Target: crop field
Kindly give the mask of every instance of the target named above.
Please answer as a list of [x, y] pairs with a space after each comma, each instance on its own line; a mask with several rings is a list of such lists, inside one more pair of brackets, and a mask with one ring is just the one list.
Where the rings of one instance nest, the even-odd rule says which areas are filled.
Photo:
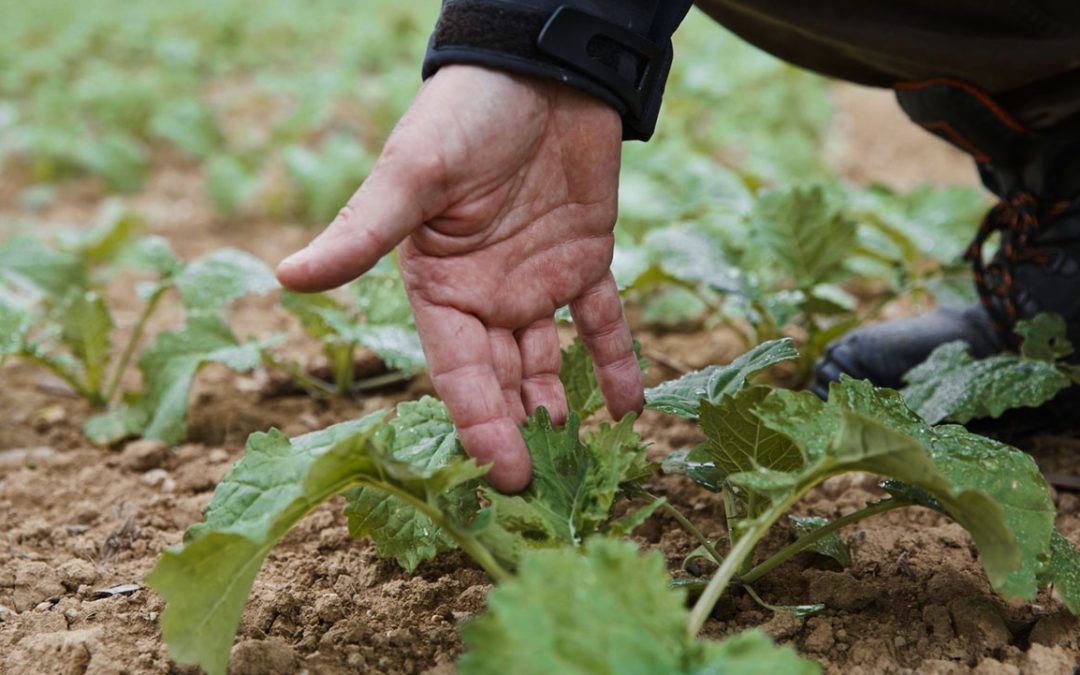
[[284, 291], [271, 270], [330, 221], [372, 168], [384, 141], [420, 86], [420, 61], [439, 6], [434, 0], [230, 0], [147, 3], [0, 0], [0, 673], [772, 673], [1070, 674], [1080, 659], [1080, 424], [1064, 402], [1080, 379], [1060, 316], [1040, 315], [1021, 325], [1022, 350], [977, 362], [959, 343], [942, 346], [896, 391], [845, 378], [824, 402], [806, 389], [827, 343], [861, 325], [976, 299], [962, 254], [989, 202], [968, 159], [907, 123], [887, 93], [837, 84], [773, 60], [694, 13], [680, 31], [661, 126], [651, 143], [625, 145], [614, 270], [633, 330], [647, 386], [645, 413], [614, 422], [606, 412], [589, 355], [561, 311], [562, 371], [571, 417], [561, 428], [541, 408], [521, 429], [534, 461], [534, 482], [519, 496], [498, 494], [460, 447], [450, 416], [433, 389], [394, 254], [343, 289], [311, 296]]

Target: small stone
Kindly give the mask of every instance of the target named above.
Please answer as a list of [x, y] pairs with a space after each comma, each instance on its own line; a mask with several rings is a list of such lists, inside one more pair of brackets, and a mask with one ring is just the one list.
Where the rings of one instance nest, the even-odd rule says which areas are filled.
[[67, 411], [59, 404], [46, 406], [38, 410], [34, 416], [33, 423], [36, 429], [41, 430], [46, 430], [64, 421], [67, 417]]
[[21, 612], [38, 606], [53, 598], [63, 595], [65, 590], [55, 570], [42, 562], [35, 561], [23, 563], [15, 570], [12, 596], [16, 611]]
[[121, 452], [121, 461], [124, 465], [132, 470], [145, 472], [159, 467], [170, 457], [170, 450], [168, 445], [162, 441], [154, 439], [141, 439], [128, 443]]
[[215, 464], [219, 464], [227, 462], [229, 459], [229, 453], [225, 450], [221, 448], [213, 448], [207, 454], [207, 462]]
[[826, 621], [816, 623], [804, 641], [804, 648], [809, 651], [813, 652], [822, 653], [828, 651], [835, 643], [832, 630], [832, 626]]
[[898, 648], [902, 648], [907, 645], [907, 641], [905, 637], [900, 635], [895, 636], [893, 641], [894, 645]]
[[85, 585], [92, 584], [98, 579], [98, 573], [96, 567], [91, 563], [85, 560], [77, 559], [71, 559], [57, 567], [57, 572], [62, 583], [69, 591], [74, 591], [78, 589], [80, 585]]
[[0, 467], [7, 468], [13, 468], [24, 465], [34, 467], [38, 462], [50, 459], [56, 456], [57, 452], [54, 448], [45, 446], [31, 448], [17, 448], [0, 451]]
[[850, 574], [826, 571], [819, 574], [811, 580], [809, 587], [809, 596], [812, 602], [825, 604], [830, 608], [848, 611], [857, 611], [865, 608], [874, 602], [877, 596], [875, 589], [869, 584], [854, 578]]
[[1072, 675], [1075, 671], [1075, 661], [1068, 651], [1060, 647], [1050, 647], [1039, 644], [1033, 644], [1020, 660], [1019, 671], [1023, 673], [1038, 673], [1044, 675]]
[[1020, 669], [1013, 665], [1004, 663], [991, 658], [985, 658], [976, 665], [972, 671], [972, 675], [1021, 675]]
[[935, 641], [951, 641], [954, 637], [954, 633], [951, 618], [948, 609], [941, 605], [928, 605], [923, 610], [923, 619], [931, 638]]
[[234, 675], [271, 675], [279, 673], [289, 673], [298, 671], [299, 660], [294, 650], [277, 637], [264, 640], [245, 640], [237, 644], [232, 648], [228, 672]]
[[152, 487], [158, 487], [162, 493], [171, 493], [175, 491], [176, 487], [176, 483], [166, 470], [158, 468], [145, 472], [142, 477], [142, 482]]
[[328, 591], [320, 594], [315, 600], [314, 607], [316, 613], [322, 621], [329, 623], [335, 623], [345, 617], [345, 608], [344, 603], [340, 597], [332, 591]]
[[1030, 642], [1048, 646], [1059, 646], [1071, 649], [1080, 648], [1080, 619], [1071, 615], [1066, 610], [1040, 618], [1035, 624], [1030, 634]]
[[984, 597], [973, 596], [956, 599], [949, 604], [949, 609], [957, 634], [964, 640], [981, 646], [988, 651], [1004, 647], [1010, 643], [1011, 635], [997, 606], [992, 600]]
[[797, 634], [802, 627], [802, 621], [791, 612], [777, 612], [765, 623], [758, 627], [775, 640], [781, 640], [789, 638]]

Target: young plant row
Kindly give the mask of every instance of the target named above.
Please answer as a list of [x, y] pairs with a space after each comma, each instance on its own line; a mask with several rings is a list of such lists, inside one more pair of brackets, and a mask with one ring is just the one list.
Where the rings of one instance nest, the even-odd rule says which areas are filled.
[[[135, 435], [176, 444], [184, 439], [190, 389], [199, 369], [213, 362], [243, 373], [264, 365], [283, 371], [314, 396], [351, 395], [358, 390], [410, 377], [423, 367], [423, 356], [396, 268], [390, 260], [346, 290], [344, 302], [327, 295], [282, 294], [280, 302], [321, 346], [331, 375], [323, 381], [303, 364], [283, 354], [284, 335], [260, 340], [239, 340], [225, 319], [231, 304], [240, 297], [280, 288], [268, 266], [249, 254], [224, 248], [185, 264], [162, 237], [144, 236], [142, 220], [114, 203], [103, 209], [98, 222], [86, 232], [59, 236], [51, 246], [30, 237], [15, 237], [0, 243], [0, 362], [13, 357], [39, 364], [67, 383], [73, 392], [102, 411], [87, 422], [85, 432], [94, 443], [109, 444]], [[391, 372], [371, 380], [354, 380], [354, 353], [363, 345], [382, 359]], [[172, 300], [184, 318], [179, 328], [146, 335], [167, 298]], [[115, 316], [120, 307], [137, 308], [122, 340]], [[124, 384], [132, 381], [133, 364], [141, 373], [141, 388], [124, 391]], [[133, 275], [143, 280], [132, 284]]]
[[[250, 437], [245, 454], [218, 487], [202, 522], [188, 530], [182, 544], [166, 551], [146, 581], [166, 599], [162, 631], [176, 661], [199, 664], [212, 675], [225, 672], [230, 648], [249, 592], [269, 551], [302, 517], [333, 496], [344, 495], [351, 535], [373, 539], [377, 552], [410, 571], [447, 549], [460, 548], [496, 582], [484, 613], [463, 627], [466, 652], [457, 666], [462, 673], [519, 673], [738, 672], [740, 666], [796, 673], [819, 672], [815, 665], [753, 631], [717, 643], [696, 637], [712, 612], [733, 587], [747, 588], [803, 550], [824, 551], [843, 562], [851, 558], [837, 532], [845, 526], [888, 510], [927, 507], [951, 517], [971, 534], [992, 587], [1004, 597], [1028, 600], [1051, 584], [1071, 611], [1080, 613], [1080, 553], [1054, 529], [1055, 507], [1034, 461], [1021, 451], [955, 426], [932, 426], [907, 407], [899, 393], [848, 379], [834, 385], [827, 404], [811, 394], [753, 385], [752, 376], [777, 363], [798, 358], [790, 340], [765, 343], [728, 365], [711, 367], [647, 391], [647, 407], [655, 411], [697, 421], [707, 441], [689, 453], [669, 458], [665, 466], [724, 496], [727, 535], [714, 542], [672, 505], [649, 494], [648, 483], [659, 467], [649, 462], [633, 416], [582, 433], [579, 415], [594, 411], [598, 394], [592, 366], [579, 342], [564, 352], [563, 378], [573, 412], [565, 428], [555, 428], [542, 408], [521, 430], [534, 461], [534, 482], [521, 495], [505, 496], [486, 487], [483, 468], [464, 456], [444, 405], [431, 398], [400, 404], [393, 416], [384, 411], [292, 439], [275, 430]], [[760, 544], [807, 492], [826, 479], [848, 471], [881, 475], [885, 498], [834, 521], [801, 521], [799, 538], [776, 552]], [[662, 509], [701, 543], [694, 555], [713, 558], [719, 568], [704, 584], [673, 584], [657, 552], [640, 553], [625, 537]], [[699, 594], [688, 611], [686, 586]]]

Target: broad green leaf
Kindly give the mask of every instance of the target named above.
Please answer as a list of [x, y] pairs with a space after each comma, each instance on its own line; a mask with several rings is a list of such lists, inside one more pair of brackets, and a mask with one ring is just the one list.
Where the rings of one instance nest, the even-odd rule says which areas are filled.
[[1050, 313], [1041, 313], [1029, 320], [1019, 322], [1016, 327], [1016, 332], [1025, 337], [1020, 351], [1025, 358], [1050, 362], [1054, 362], [1072, 354], [1074, 350], [1073, 346], [1067, 338], [1067, 328], [1065, 320], [1059, 315]]
[[828, 404], [805, 392], [776, 391], [755, 410], [767, 425], [790, 436], [808, 457], [810, 469], [798, 478], [802, 486], [843, 471], [869, 471], [913, 485], [937, 501], [944, 511], [968, 530], [978, 547], [991, 584], [1005, 596], [1031, 598], [1037, 589], [1036, 574], [1042, 559], [1047, 555], [1054, 511], [1046, 485], [1030, 457], [1011, 447], [970, 433], [960, 427], [932, 427], [907, 408], [897, 392], [846, 378], [832, 386]]
[[87, 270], [82, 261], [74, 254], [54, 249], [31, 237], [17, 236], [0, 243], [0, 282], [31, 289], [52, 302], [58, 302], [75, 289], [91, 289]]
[[907, 403], [930, 423], [945, 421], [965, 423], [973, 419], [988, 417], [997, 418], [1008, 410], [1023, 407], [1037, 407], [1050, 400], [1072, 383], [1051, 361], [1022, 358], [1012, 354], [1001, 354], [978, 361], [974, 359], [966, 342], [958, 341], [939, 346], [924, 362], [905, 375], [906, 388], [903, 393]]
[[180, 149], [196, 158], [200, 158], [208, 156], [223, 144], [225, 140], [219, 128], [213, 112], [197, 98], [175, 101], [158, 111], [150, 123], [150, 131], [155, 135], [169, 141]]
[[728, 262], [728, 256], [718, 238], [693, 225], [681, 224], [649, 232], [643, 242], [655, 264], [665, 273], [678, 280], [704, 284], [721, 292], [730, 293], [744, 293], [743, 273]]
[[[352, 489], [345, 495], [349, 503], [344, 512], [348, 518], [350, 534], [355, 537], [371, 536], [375, 543], [380, 557], [395, 559], [406, 571], [413, 572], [421, 562], [432, 559], [440, 552], [456, 548], [453, 540], [430, 518], [396, 497], [374, 488], [365, 487]], [[458, 444], [456, 432], [445, 406], [434, 399], [426, 397], [417, 402], [399, 404], [397, 417], [388, 424], [394, 434], [388, 448], [389, 457], [414, 469], [419, 473], [426, 473], [466, 460]], [[480, 509], [476, 494], [477, 485], [466, 485], [457, 488], [448, 498], [457, 503], [459, 511], [474, 514]]]
[[413, 326], [412, 312], [399, 271], [392, 256], [386, 256], [380, 260], [374, 268], [349, 286], [355, 300], [355, 309], [370, 325], [388, 325]]
[[120, 264], [131, 266], [138, 269], [154, 272], [162, 280], [170, 279], [177, 275], [184, 267], [183, 262], [177, 257], [168, 241], [162, 237], [153, 235], [139, 238], [119, 252], [118, 259]]
[[127, 208], [122, 202], [113, 200], [105, 203], [96, 218], [96, 222], [89, 231], [69, 233], [61, 239], [64, 248], [75, 254], [89, 266], [102, 265], [112, 262], [134, 239], [146, 229], [146, 223], [142, 218]]
[[1055, 590], [1071, 613], [1075, 615], [1080, 615], [1080, 553], [1072, 543], [1059, 532], [1055, 530], [1052, 535], [1050, 547], [1051, 554], [1049, 562], [1040, 577], [1041, 585], [1053, 585]]
[[[845, 568], [850, 567], [851, 563], [849, 550], [846, 544], [836, 531], [819, 539], [809, 546], [807, 550], [829, 557]], [[809, 517], [789, 516], [795, 527], [796, 532], [801, 536], [809, 534], [829, 524], [829, 520], [822, 517]]]
[[733, 395], [745, 386], [752, 376], [778, 363], [798, 358], [798, 353], [789, 337], [764, 343], [737, 358], [728, 365], [710, 367], [690, 373], [677, 380], [667, 382], [646, 391], [646, 407], [668, 414], [690, 419], [697, 419], [699, 404], [703, 400], [716, 404], [720, 403], [725, 395]]
[[656, 551], [642, 556], [632, 543], [595, 538], [586, 544], [583, 554], [571, 548], [532, 552], [525, 557], [517, 576], [489, 593], [486, 612], [462, 629], [467, 650], [457, 666], [462, 675], [498, 674], [512, 672], [522, 675], [542, 674], [623, 675], [687, 672], [692, 660], [692, 646], [686, 635], [687, 616], [682, 594], [668, 588], [664, 561]]
[[129, 133], [121, 132], [113, 132], [95, 142], [87, 143], [78, 150], [78, 160], [84, 169], [103, 178], [110, 189], [116, 192], [135, 192], [141, 188], [146, 178], [149, 168], [149, 158], [147, 149]]
[[140, 404], [140, 396], [136, 394], [127, 394], [122, 404], [113, 410], [90, 418], [83, 426], [83, 433], [91, 443], [102, 446], [107, 446], [132, 437], [138, 436], [146, 429], [150, 419], [151, 411]]
[[[801, 656], [789, 646], [779, 647], [773, 644], [767, 635], [757, 630], [750, 630], [717, 643], [706, 643], [701, 664], [691, 669], [691, 675], [819, 675], [821, 670], [818, 664]], [[787, 609], [805, 609], [800, 607]]]
[[349, 487], [358, 475], [375, 472], [371, 443], [382, 414], [378, 414], [301, 437], [293, 442], [276, 430], [266, 434], [256, 434], [249, 438], [244, 457], [217, 487], [203, 523], [188, 530], [183, 545], [167, 549], [146, 580], [168, 603], [161, 620], [164, 638], [174, 659], [182, 663], [198, 664], [211, 675], [226, 673], [230, 647], [255, 576], [273, 545], [312, 508]]
[[273, 273], [265, 263], [250, 254], [234, 249], [219, 249], [189, 264], [176, 278], [176, 283], [188, 312], [216, 314], [233, 301], [247, 294], [260, 294], [279, 288]]
[[573, 414], [564, 429], [554, 428], [546, 410], [541, 408], [526, 424], [522, 432], [533, 461], [533, 481], [524, 493], [508, 497], [489, 489], [484, 492], [493, 506], [497, 522], [509, 532], [522, 534], [534, 545], [579, 544], [609, 518], [617, 494], [621, 485], [645, 473], [645, 448], [633, 430], [634, 416], [629, 415], [616, 425], [602, 424], [597, 431], [580, 439], [578, 418]]
[[352, 326], [347, 335], [364, 347], [375, 353], [390, 369], [408, 372], [417, 372], [425, 369], [426, 362], [419, 336], [415, 328], [404, 326], [358, 324]]
[[31, 325], [31, 317], [26, 311], [12, 303], [7, 302], [0, 296], [0, 362], [7, 356], [15, 355], [22, 352], [24, 343]]
[[100, 393], [106, 369], [109, 363], [111, 348], [111, 332], [114, 326], [112, 318], [105, 301], [99, 293], [92, 291], [74, 291], [60, 306], [56, 314], [61, 328], [61, 338], [82, 365], [87, 391], [94, 394]]
[[843, 274], [844, 264], [853, 251], [856, 240], [856, 225], [830, 203], [823, 188], [815, 187], [809, 188], [796, 188], [784, 191], [772, 191], [759, 198], [751, 219], [755, 238], [761, 248], [760, 253], [770, 263], [792, 277], [798, 289], [809, 289], [819, 284], [837, 280]]
[[805, 465], [806, 458], [802, 455], [798, 446], [787, 436], [768, 427], [753, 411], [773, 391], [766, 387], [749, 387], [731, 396], [725, 396], [718, 405], [704, 400], [700, 407], [700, 426], [707, 440], [701, 447], [707, 453], [722, 476], [763, 469], [781, 472], [793, 472]]
[[381, 412], [367, 417], [290, 440], [278, 431], [255, 434], [249, 439], [244, 457], [222, 481], [206, 511], [205, 522], [188, 530], [183, 545], [167, 549], [146, 581], [165, 599], [167, 606], [161, 620], [164, 637], [176, 661], [201, 665], [210, 675], [225, 674], [230, 647], [252, 584], [268, 552], [294, 524], [318, 505], [352, 487], [367, 484], [386, 484], [421, 501], [430, 501], [443, 492], [478, 478], [484, 471], [470, 461], [421, 474], [388, 458], [379, 436], [386, 433]]
[[424, 370], [426, 363], [419, 337], [412, 322], [411, 311], [399, 279], [394, 276], [376, 276], [370, 279], [364, 278], [353, 284], [357, 305], [355, 311], [350, 310], [336, 300], [324, 294], [307, 295], [285, 292], [282, 297], [282, 305], [299, 319], [308, 332], [325, 343], [340, 344], [358, 344], [372, 351], [391, 369], [412, 372]]
[[681, 286], [672, 286], [663, 289], [647, 298], [645, 303], [643, 319], [647, 324], [671, 327], [677, 327], [700, 317], [707, 311], [708, 307], [702, 299], [695, 293]]
[[176, 443], [183, 439], [186, 428], [186, 418], [190, 387], [198, 371], [208, 363], [220, 363], [238, 372], [251, 371], [261, 363], [260, 346], [255, 343], [240, 343], [225, 324], [215, 317], [197, 316], [189, 319], [186, 325], [178, 331], [159, 334], [140, 356], [138, 366], [143, 373], [145, 388], [145, 402], [153, 411], [148, 425], [143, 435], [148, 438], [158, 438], [170, 443]]
[[340, 314], [342, 323], [351, 321], [344, 307], [330, 296], [323, 293], [305, 294], [285, 290], [281, 295], [281, 304], [284, 309], [297, 317], [303, 327], [311, 336], [321, 340], [328, 337], [336, 336], [337, 332], [326, 317], [328, 313]]
[[594, 538], [580, 551], [566, 548], [531, 552], [525, 556], [518, 575], [494, 589], [488, 596], [486, 611], [463, 628], [466, 651], [457, 666], [462, 675], [493, 675], [510, 672], [521, 674], [614, 675], [766, 673], [812, 674], [819, 671], [813, 663], [799, 658], [790, 648], [776, 648], [763, 634], [755, 632], [716, 643], [693, 640], [685, 633], [689, 617], [682, 592], [671, 587], [662, 557], [655, 551], [642, 555], [631, 542]]
[[220, 213], [226, 216], [231, 216], [235, 214], [248, 203], [258, 187], [258, 175], [256, 169], [240, 158], [231, 154], [216, 154], [207, 161], [204, 168], [206, 179], [206, 195], [213, 207]]
[[334, 134], [326, 137], [317, 150], [299, 146], [286, 147], [281, 153], [290, 177], [298, 189], [305, 217], [312, 221], [329, 222], [364, 180], [373, 163], [371, 155], [350, 136], [343, 134]]

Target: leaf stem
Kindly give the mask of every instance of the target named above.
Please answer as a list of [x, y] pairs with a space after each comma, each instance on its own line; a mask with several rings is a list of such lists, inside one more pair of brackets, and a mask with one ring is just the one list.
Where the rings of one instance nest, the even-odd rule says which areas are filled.
[[363, 480], [363, 484], [386, 492], [409, 504], [428, 517], [447, 533], [461, 549], [483, 568], [498, 584], [509, 580], [512, 576], [495, 558], [489, 550], [473, 537], [462, 531], [447, 519], [444, 514], [425, 501], [408, 492], [388, 483], [374, 480]]
[[164, 285], [157, 288], [150, 297], [137, 322], [117, 364], [105, 393], [104, 399], [107, 404], [112, 404], [121, 384], [122, 378], [145, 330], [149, 318], [155, 311], [161, 299], [171, 286]]
[[25, 349], [16, 356], [32, 363], [45, 367], [71, 386], [78, 396], [87, 400], [97, 407], [103, 403], [99, 394], [91, 391], [71, 372], [61, 363], [43, 354], [30, 349]]
[[688, 632], [691, 638], [695, 637], [709, 617], [722, 594], [747, 559], [751, 557], [757, 545], [772, 525], [810, 490], [815, 483], [811, 482], [790, 493], [783, 501], [774, 504], [753, 521], [749, 528], [734, 542], [732, 547], [692, 610], [688, 625]]
[[743, 560], [751, 555], [757, 543], [764, 535], [768, 528], [768, 524], [760, 523], [745, 534], [737, 541], [712, 578], [693, 608], [688, 625], [688, 633], [692, 638], [696, 636], [705, 623], [723, 592], [734, 577]]
[[724, 560], [715, 547], [705, 535], [687, 518], [675, 507], [666, 501], [653, 495], [646, 490], [639, 488], [634, 491], [635, 495], [654, 500], [660, 502], [660, 508], [677, 521], [689, 534], [695, 538], [706, 551], [719, 565]]
[[768, 559], [754, 567], [745, 574], [739, 576], [738, 581], [745, 585], [752, 584], [816, 542], [846, 526], [868, 517], [886, 512], [895, 509], [910, 506], [914, 503], [904, 499], [891, 498], [869, 504], [863, 508], [804, 535], [778, 552]]
[[293, 362], [279, 359], [268, 351], [262, 350], [262, 358], [264, 363], [289, 375], [297, 385], [313, 398], [325, 400], [337, 395], [337, 390], [331, 386], [316, 378], [307, 375], [300, 366]]

